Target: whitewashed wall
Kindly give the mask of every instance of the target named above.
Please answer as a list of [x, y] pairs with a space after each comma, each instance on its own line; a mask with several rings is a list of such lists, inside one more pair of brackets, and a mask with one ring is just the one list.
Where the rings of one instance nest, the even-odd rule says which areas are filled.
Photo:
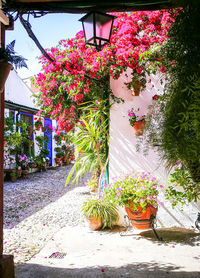
[[[27, 81], [26, 83], [20, 78], [15, 70], [12, 70], [9, 75], [5, 85], [5, 100], [13, 102], [13, 103], [26, 106], [30, 108], [34, 108], [38, 109], [34, 103], [33, 100], [32, 95], [33, 93], [31, 89], [28, 85], [29, 83], [29, 85], [31, 84]], [[55, 154], [54, 148], [56, 147], [56, 143], [54, 139], [52, 141], [52, 165], [55, 166], [55, 160], [54, 162]], [[39, 151], [39, 149], [36, 140], [34, 140], [34, 144], [35, 154], [38, 155]], [[33, 134], [34, 138], [37, 136], [42, 136], [43, 132], [40, 130], [35, 132], [37, 134]], [[5, 117], [9, 116], [9, 110], [5, 108]], [[52, 119], [52, 125], [55, 129], [56, 127], [56, 121]], [[52, 133], [52, 138], [54, 138], [55, 132]], [[37, 119], [39, 117], [33, 116]], [[16, 117], [16, 112], [15, 115]]]
[[[166, 187], [168, 174], [163, 163], [155, 150], [151, 149], [146, 157], [142, 151], [137, 153], [136, 148], [137, 140], [140, 140], [141, 135], [137, 137], [135, 134], [134, 128], [129, 125], [128, 110], [134, 107], [135, 111], [140, 108], [138, 115], [143, 115], [148, 111], [148, 107], [152, 101], [152, 96], [156, 94], [162, 94], [163, 89], [160, 83], [161, 76], [151, 76], [152, 83], [147, 83], [146, 89], [138, 96], [133, 96], [131, 90], [128, 90], [124, 82], [128, 82], [129, 80], [123, 73], [118, 80], [113, 80], [111, 77], [110, 84], [111, 88], [115, 96], [123, 98], [126, 102], [118, 104], [116, 103], [111, 107], [110, 114], [110, 125], [109, 164], [109, 171], [110, 183], [114, 177], [118, 177], [122, 174], [128, 173], [133, 170], [142, 171], [147, 171], [151, 173], [159, 179], [160, 183]], [[182, 211], [178, 208], [172, 209], [170, 203], [163, 198], [164, 189], [161, 189], [160, 198], [160, 203], [158, 213], [158, 225], [167, 227], [172, 226], [192, 227], [197, 217], [197, 212], [198, 210], [197, 205], [191, 204], [184, 207], [184, 211]], [[129, 76], [130, 71], [127, 71]]]
[[32, 93], [31, 89], [23, 82], [23, 80], [16, 74], [18, 73], [14, 70], [12, 70], [9, 75], [5, 85], [5, 100], [13, 102], [18, 104], [27, 106], [33, 108], [37, 108], [33, 102], [32, 97], [31, 99]]

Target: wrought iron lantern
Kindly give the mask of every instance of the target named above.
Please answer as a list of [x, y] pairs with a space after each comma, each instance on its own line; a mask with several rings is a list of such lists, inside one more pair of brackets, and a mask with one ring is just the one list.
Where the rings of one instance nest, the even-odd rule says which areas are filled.
[[94, 12], [90, 12], [81, 18], [79, 21], [81, 21], [83, 27], [86, 44], [92, 45], [95, 46], [98, 51], [100, 51], [104, 45], [110, 42], [110, 39], [112, 30], [113, 22], [115, 18], [115, 16], [114, 16], [97, 11], [92, 11]]

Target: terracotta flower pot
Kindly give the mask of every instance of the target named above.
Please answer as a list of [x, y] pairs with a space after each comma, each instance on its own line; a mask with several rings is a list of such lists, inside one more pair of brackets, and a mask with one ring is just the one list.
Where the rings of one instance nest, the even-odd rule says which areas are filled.
[[22, 170], [17, 170], [17, 177], [21, 177], [22, 173]]
[[0, 93], [2, 93], [4, 89], [5, 83], [7, 79], [11, 69], [12, 69], [12, 65], [6, 62], [2, 61], [1, 63], [0, 61]]
[[55, 158], [55, 162], [58, 166], [62, 166], [62, 161], [63, 157], [58, 157], [60, 158]]
[[28, 170], [22, 170], [22, 177], [25, 178], [26, 178], [28, 174]]
[[90, 229], [95, 230], [97, 230], [101, 228], [102, 224], [102, 219], [97, 219], [91, 216], [89, 218], [89, 225]]
[[152, 219], [156, 217], [157, 212], [157, 208], [153, 207], [153, 206], [148, 204], [146, 208], [146, 211], [142, 211], [142, 207], [138, 207], [137, 211], [133, 211], [132, 208], [132, 204], [129, 208], [125, 206], [125, 209], [129, 218], [131, 221], [132, 226], [137, 229], [148, 229], [152, 227]]
[[75, 155], [73, 155], [75, 154], [71, 155], [71, 160], [75, 160]]
[[144, 130], [146, 123], [145, 121], [140, 121], [142, 122], [139, 121], [137, 122], [135, 122], [133, 126], [134, 127], [136, 136], [140, 136], [143, 135]]
[[11, 181], [13, 182], [17, 181], [17, 175], [14, 175], [10, 176]]

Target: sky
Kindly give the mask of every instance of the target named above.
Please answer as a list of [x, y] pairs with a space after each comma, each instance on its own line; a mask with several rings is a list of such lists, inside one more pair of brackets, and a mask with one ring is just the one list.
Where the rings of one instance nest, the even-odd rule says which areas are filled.
[[[84, 14], [66, 14], [48, 14], [42, 17], [38, 18], [33, 18], [31, 15], [29, 21], [32, 27], [32, 30], [42, 46], [46, 49], [57, 45], [60, 40], [74, 37], [78, 31], [82, 30], [82, 26], [80, 21], [78, 21]], [[41, 54], [40, 50], [37, 47], [32, 39], [28, 35], [26, 31], [18, 19], [14, 24], [14, 31], [6, 31], [6, 44], [10, 43], [11, 41], [16, 40], [15, 45], [15, 49], [16, 53], [23, 56], [27, 61], [28, 69], [25, 68], [16, 70], [22, 79], [27, 78], [33, 76], [41, 71], [41, 65], [39, 64], [37, 59]], [[25, 15], [23, 19], [26, 19]]]

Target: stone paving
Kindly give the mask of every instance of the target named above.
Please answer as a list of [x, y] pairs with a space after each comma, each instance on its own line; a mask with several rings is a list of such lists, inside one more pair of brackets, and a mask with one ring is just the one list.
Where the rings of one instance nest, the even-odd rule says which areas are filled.
[[[130, 278], [179, 277], [196, 278], [200, 277], [199, 263], [200, 259], [200, 234], [180, 228], [176, 231], [170, 228], [162, 231], [158, 229], [159, 234], [164, 238], [163, 242], [156, 241], [154, 236], [150, 236], [144, 232], [130, 230], [126, 232], [123, 228], [101, 231], [91, 231], [88, 226], [80, 211], [81, 204], [89, 195], [88, 188], [83, 185], [88, 177], [83, 178], [77, 187], [71, 186], [65, 188], [65, 181], [72, 164], [53, 170], [32, 174], [25, 180], [20, 180], [14, 183], [6, 182], [4, 186], [5, 200], [4, 247], [4, 254], [13, 254], [16, 267], [16, 278], [68, 278], [72, 277], [81, 278], [93, 278], [97, 277], [118, 278], [123, 277]], [[53, 252], [60, 252], [65, 254], [64, 259], [54, 259], [50, 258]]]
[[47, 241], [53, 237], [56, 232], [67, 224], [71, 226], [77, 225], [82, 217], [80, 213], [80, 206], [87, 195], [87, 190], [83, 192], [80, 186], [84, 186], [84, 179], [79, 182], [79, 187], [69, 186], [65, 186], [66, 177], [72, 166], [72, 165], [65, 166], [43, 172], [39, 172], [28, 175], [27, 179], [14, 182], [5, 182], [4, 187], [4, 254], [13, 254], [16, 262], [24, 262], [28, 260], [37, 253], [38, 253]]

